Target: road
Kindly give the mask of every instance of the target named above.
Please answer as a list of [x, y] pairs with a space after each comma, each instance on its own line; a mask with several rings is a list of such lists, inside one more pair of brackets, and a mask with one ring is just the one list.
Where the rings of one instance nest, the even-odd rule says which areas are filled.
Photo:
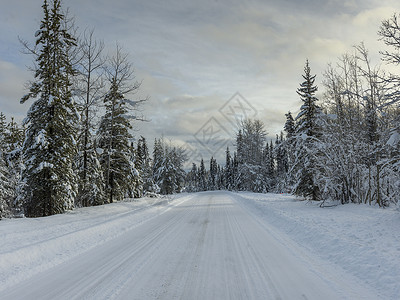
[[[318, 259], [302, 255], [302, 250], [292, 243], [286, 243], [284, 238], [280, 238], [277, 231], [251, 213], [235, 194], [224, 192], [199, 193], [159, 215], [92, 249], [48, 270], [42, 272], [0, 293], [0, 299], [177, 299], [354, 299], [351, 286], [346, 283], [347, 278], [340, 278], [326, 271]], [[363, 290], [358, 286], [357, 291]]]

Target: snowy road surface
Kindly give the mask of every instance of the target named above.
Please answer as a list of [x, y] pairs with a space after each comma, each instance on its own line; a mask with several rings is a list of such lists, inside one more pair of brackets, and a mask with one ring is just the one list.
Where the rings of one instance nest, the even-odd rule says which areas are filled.
[[[380, 299], [360, 282], [342, 270], [312, 255], [308, 255], [304, 249], [268, 224], [265, 220], [256, 216], [244, 205], [240, 195], [226, 192], [207, 192], [183, 196], [151, 218], [144, 218], [141, 222], [125, 228], [123, 232], [101, 242], [97, 241], [94, 246], [76, 255], [66, 255], [61, 262], [25, 277], [17, 276], [21, 270], [14, 270], [15, 282], [2, 278], [8, 287], [0, 291], [0, 299], [185, 299], [373, 299]], [[114, 224], [112, 220], [101, 221], [95, 226], [114, 226], [135, 218], [140, 218], [141, 211], [133, 213], [121, 213], [118, 217], [118, 222]], [[49, 237], [59, 245], [64, 238], [72, 243], [74, 239], [70, 237], [73, 232], [64, 236]], [[74, 233], [86, 232], [89, 240], [98, 233], [81, 228]], [[11, 252], [38, 247], [27, 245]], [[45, 250], [47, 241], [39, 241]], [[12, 267], [17, 269], [24, 267], [14, 263]], [[65, 244], [65, 253], [69, 244]], [[7, 264], [3, 259], [0, 264]]]

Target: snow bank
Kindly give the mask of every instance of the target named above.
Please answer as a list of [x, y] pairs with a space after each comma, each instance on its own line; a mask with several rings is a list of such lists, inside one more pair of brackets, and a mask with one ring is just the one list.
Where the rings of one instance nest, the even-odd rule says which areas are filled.
[[157, 198], [126, 199], [127, 201], [100, 206], [76, 209], [65, 214], [41, 218], [32, 218], [1, 220], [0, 225], [1, 242], [0, 247], [0, 291], [34, 275], [42, 271], [46, 270], [122, 234], [128, 230], [162, 214], [173, 206], [178, 205], [192, 196], [186, 194], [177, 196], [172, 199], [167, 197]]
[[318, 203], [303, 201], [297, 201], [295, 197], [287, 195], [239, 193], [237, 198], [239, 202], [265, 221], [296, 242], [309, 253], [320, 257], [338, 266], [358, 278], [389, 299], [399, 299], [400, 291], [400, 213], [394, 209], [382, 209], [365, 205], [358, 205], [354, 204], [342, 205], [332, 208], [320, 208]]

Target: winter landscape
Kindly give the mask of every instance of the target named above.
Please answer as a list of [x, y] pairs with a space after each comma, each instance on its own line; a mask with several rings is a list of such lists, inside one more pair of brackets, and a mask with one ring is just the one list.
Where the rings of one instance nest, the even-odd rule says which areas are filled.
[[18, 11], [13, 3], [3, 4], [0, 24], [4, 29], [0, 52], [0, 299], [400, 299], [400, 5], [394, 1], [327, 1], [322, 4], [312, 0], [300, 6], [296, 1], [249, 2], [207, 1], [201, 5], [193, 3], [181, 4], [174, 0], [146, 4], [121, 0], [112, 5], [105, 3], [94, 8], [82, 1], [42, 0]]

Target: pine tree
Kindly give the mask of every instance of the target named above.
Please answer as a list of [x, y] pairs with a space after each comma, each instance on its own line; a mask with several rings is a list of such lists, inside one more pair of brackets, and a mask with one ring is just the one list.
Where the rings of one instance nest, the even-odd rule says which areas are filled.
[[295, 131], [295, 124], [294, 120], [290, 111], [286, 114], [285, 113], [286, 119], [286, 121], [284, 127], [284, 131], [286, 132], [286, 136], [288, 140], [289, 139], [294, 135]]
[[141, 171], [139, 170], [137, 166], [137, 162], [139, 162], [138, 158], [138, 154], [137, 150], [134, 146], [133, 142], [131, 142], [131, 144], [129, 148], [129, 161], [131, 165], [130, 168], [130, 173], [128, 177], [128, 182], [130, 182], [127, 189], [127, 196], [131, 198], [139, 198], [143, 196], [143, 180]]
[[287, 138], [285, 141], [284, 136], [282, 131], [281, 133], [278, 140], [278, 137], [277, 138], [274, 150], [274, 152], [276, 159], [276, 191], [279, 192], [285, 192], [286, 190], [286, 182], [287, 174], [289, 170], [289, 164], [288, 149]]
[[102, 150], [100, 157], [100, 161], [104, 174], [107, 197], [110, 204], [115, 200], [119, 201], [122, 200], [131, 184], [132, 167], [130, 159], [131, 151], [129, 141], [132, 137], [129, 130], [133, 128], [126, 116], [128, 112], [124, 95], [119, 90], [117, 79], [113, 78], [110, 89], [104, 99], [106, 113], [101, 121], [98, 133], [98, 145]]
[[163, 165], [164, 157], [164, 150], [163, 145], [160, 139], [155, 138], [153, 152], [153, 162], [152, 167], [153, 181], [156, 187], [156, 193], [160, 192], [160, 188], [162, 180], [161, 170]]
[[186, 160], [187, 160], [187, 156], [185, 150], [181, 147], [176, 147], [176, 146], [172, 148], [172, 162], [174, 170], [175, 185], [175, 189], [174, 192], [179, 193], [183, 190], [186, 173], [183, 168], [183, 166]]
[[5, 151], [7, 146], [6, 145], [7, 143], [5, 139], [6, 139], [6, 132], [7, 128], [6, 117], [3, 112], [0, 112], [0, 150]]
[[265, 189], [265, 182], [263, 174], [263, 149], [266, 138], [266, 134], [263, 123], [259, 120], [253, 120], [247, 119], [240, 124], [240, 128], [237, 134], [236, 140], [238, 164], [238, 170], [237, 179], [241, 179], [237, 183], [237, 187], [241, 190], [260, 192]]
[[11, 216], [11, 201], [14, 195], [14, 190], [11, 183], [10, 178], [9, 169], [7, 165], [5, 155], [7, 147], [6, 134], [6, 116], [0, 111], [0, 192], [0, 219]]
[[149, 152], [148, 146], [145, 137], [141, 136], [138, 141], [137, 150], [137, 157], [135, 163], [137, 169], [141, 175], [143, 182], [143, 193], [149, 192], [154, 193], [158, 190], [157, 189], [153, 180], [152, 165], [152, 161], [150, 157]]
[[228, 190], [232, 190], [234, 185], [233, 163], [230, 153], [229, 147], [227, 147], [226, 151], [226, 155], [225, 170], [224, 168], [225, 174], [225, 184], [224, 188]]
[[[90, 206], [103, 205], [106, 201], [105, 185], [103, 173], [99, 159], [99, 155], [96, 150], [96, 147], [92, 144], [96, 144], [92, 137], [86, 145], [86, 157], [82, 156], [78, 156], [78, 174], [81, 181], [79, 183], [79, 192], [76, 200], [77, 204], [85, 207]], [[86, 167], [84, 167], [84, 161], [86, 158]], [[84, 171], [87, 175], [82, 175]]]
[[281, 182], [281, 186], [280, 190], [285, 191], [292, 190], [294, 184], [295, 172], [294, 164], [295, 160], [295, 124], [294, 120], [290, 111], [286, 115], [286, 121], [284, 126], [284, 130], [286, 134], [286, 138], [283, 143], [283, 148], [285, 149], [287, 161], [287, 170], [285, 176]]
[[28, 112], [26, 120], [27, 130], [23, 150], [23, 155], [26, 166], [22, 175], [22, 192], [19, 197], [23, 200], [26, 217], [46, 216], [63, 212], [73, 208], [76, 194], [76, 177], [73, 168], [73, 162], [77, 152], [75, 137], [78, 118], [74, 103], [71, 97], [71, 79], [74, 74], [68, 55], [68, 49], [76, 45], [75, 39], [68, 33], [64, 26], [66, 20], [61, 11], [61, 0], [51, 0], [51, 7], [46, 0], [43, 5], [44, 18], [41, 22], [40, 30], [36, 34], [37, 55], [36, 60], [38, 67], [35, 74], [35, 80], [31, 86], [28, 94], [21, 99], [22, 103], [31, 98], [36, 99]]
[[316, 103], [318, 100], [315, 96], [315, 94], [318, 89], [315, 85], [315, 81], [316, 75], [311, 75], [311, 71], [308, 60], [306, 60], [306, 64], [304, 70], [305, 75], [302, 75], [305, 81], [300, 84], [300, 88], [297, 89], [297, 93], [300, 97], [303, 104], [300, 109], [300, 111], [296, 118], [296, 134], [301, 134], [305, 135], [309, 137], [317, 137], [317, 115], [320, 109]]
[[3, 154], [0, 150], [0, 192], [1, 190], [0, 199], [0, 219], [11, 216], [11, 203], [15, 193], [15, 189], [14, 189], [10, 180], [10, 175], [3, 156]]
[[239, 161], [237, 157], [237, 153], [235, 150], [232, 163], [232, 169], [233, 179], [234, 185], [233, 183], [233, 188], [235, 191], [239, 191], [241, 189], [242, 183], [242, 179], [239, 172]]
[[192, 163], [192, 167], [190, 171], [188, 173], [186, 179], [186, 187], [188, 192], [198, 192], [199, 190], [198, 173], [198, 169], [196, 164], [194, 163]]
[[209, 190], [213, 190], [217, 189], [217, 181], [218, 165], [216, 161], [217, 160], [212, 157], [211, 156], [210, 162], [209, 177], [208, 184], [208, 188]]
[[300, 111], [296, 118], [296, 145], [295, 152], [296, 160], [295, 165], [296, 165], [294, 194], [315, 200], [319, 199], [320, 193], [315, 178], [314, 140], [318, 137], [317, 115], [319, 114], [320, 107], [315, 103], [319, 100], [315, 96], [318, 87], [314, 85], [315, 81], [316, 75], [312, 76], [308, 60], [307, 59], [304, 71], [304, 75], [302, 75], [304, 79], [297, 91], [297, 93], [300, 97], [303, 104], [300, 109]]
[[200, 191], [206, 191], [207, 189], [206, 173], [205, 164], [204, 166], [204, 161], [205, 160], [201, 159], [199, 171], [199, 187]]
[[10, 190], [9, 197], [8, 198], [9, 204], [14, 213], [21, 214], [23, 209], [22, 208], [22, 203], [14, 201], [16, 200], [18, 185], [21, 179], [21, 171], [23, 168], [22, 152], [22, 148], [24, 140], [24, 130], [15, 122], [13, 117], [12, 117], [4, 133], [4, 141], [3, 156], [6, 166], [8, 174], [7, 178], [8, 186]]

